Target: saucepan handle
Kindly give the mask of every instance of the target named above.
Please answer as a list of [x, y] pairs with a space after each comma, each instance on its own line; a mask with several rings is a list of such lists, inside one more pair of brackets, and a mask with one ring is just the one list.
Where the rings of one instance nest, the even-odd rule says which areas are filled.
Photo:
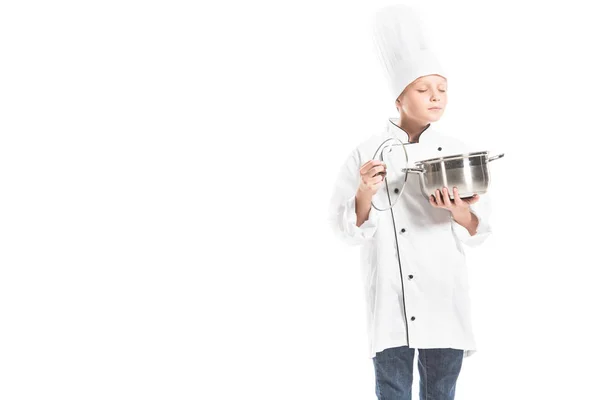
[[412, 167], [408, 168], [403, 168], [402, 167], [401, 172], [408, 173], [420, 173], [425, 172], [425, 169], [423, 168], [415, 167]]
[[487, 161], [490, 162], [498, 159], [503, 157], [504, 155], [504, 153], [502, 153], [500, 154], [495, 156], [489, 157]]

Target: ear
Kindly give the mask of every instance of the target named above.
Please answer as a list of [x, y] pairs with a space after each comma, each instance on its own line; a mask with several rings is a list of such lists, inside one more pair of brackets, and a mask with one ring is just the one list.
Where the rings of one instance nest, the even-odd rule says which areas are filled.
[[396, 100], [395, 104], [398, 109], [401, 109], [402, 107], [401, 96], [399, 96]]

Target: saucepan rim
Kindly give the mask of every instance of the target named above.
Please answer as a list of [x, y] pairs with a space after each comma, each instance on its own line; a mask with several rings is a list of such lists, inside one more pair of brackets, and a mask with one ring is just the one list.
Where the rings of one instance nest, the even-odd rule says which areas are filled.
[[448, 161], [457, 159], [475, 157], [475, 156], [488, 155], [490, 151], [479, 151], [477, 152], [463, 153], [452, 155], [442, 157], [438, 157], [419, 161], [415, 162], [415, 165], [417, 165], [442, 161]]

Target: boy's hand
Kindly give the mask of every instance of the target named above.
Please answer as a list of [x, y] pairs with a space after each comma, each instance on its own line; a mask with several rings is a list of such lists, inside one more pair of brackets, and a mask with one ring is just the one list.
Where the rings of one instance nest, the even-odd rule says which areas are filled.
[[385, 163], [378, 160], [370, 160], [362, 165], [359, 170], [360, 174], [360, 182], [358, 192], [369, 196], [373, 196], [381, 186], [387, 173]]
[[472, 198], [468, 199], [461, 199], [459, 195], [458, 190], [456, 187], [453, 188], [454, 192], [454, 200], [450, 200], [448, 193], [448, 187], [443, 187], [443, 193], [440, 193], [440, 189], [436, 190], [435, 196], [431, 195], [429, 199], [430, 204], [437, 208], [443, 208], [451, 211], [453, 215], [457, 215], [463, 213], [468, 210], [471, 205], [479, 201], [480, 197], [478, 194], [474, 194]]

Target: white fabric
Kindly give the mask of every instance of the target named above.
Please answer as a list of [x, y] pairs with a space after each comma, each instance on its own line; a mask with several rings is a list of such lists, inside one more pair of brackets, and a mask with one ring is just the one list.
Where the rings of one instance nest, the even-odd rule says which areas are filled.
[[[333, 232], [347, 244], [361, 246], [360, 262], [366, 303], [369, 345], [368, 353], [371, 358], [384, 349], [406, 345], [412, 348], [452, 348], [465, 350], [464, 357], [468, 357], [477, 351], [471, 321], [468, 273], [463, 245], [478, 246], [491, 234], [490, 218], [491, 206], [489, 192], [482, 195], [479, 201], [470, 207], [479, 220], [477, 233], [473, 236], [462, 226], [452, 219], [450, 211], [433, 207], [421, 192], [418, 174], [409, 174], [404, 192], [390, 211], [379, 211], [372, 207], [368, 218], [360, 227], [356, 227], [355, 196], [360, 180], [359, 167], [372, 158], [380, 143], [390, 137], [398, 137], [403, 143], [408, 143], [408, 134], [397, 126], [398, 119], [390, 119], [381, 133], [375, 134], [357, 146], [347, 158], [336, 179], [330, 203], [329, 218]], [[419, 142], [406, 145], [410, 163], [431, 158], [482, 150], [469, 148], [461, 140], [441, 134], [431, 125], [420, 135]], [[394, 201], [394, 189], [404, 182], [403, 177], [400, 181], [388, 180], [388, 184], [381, 187], [375, 196], [388, 196]]]
[[405, 5], [394, 5], [384, 7], [376, 12], [372, 22], [374, 48], [378, 58], [383, 66], [391, 95], [395, 101], [405, 88], [417, 78], [428, 75], [437, 74], [448, 79], [446, 72], [430, 47], [430, 44], [423, 31], [421, 22], [415, 11]]

